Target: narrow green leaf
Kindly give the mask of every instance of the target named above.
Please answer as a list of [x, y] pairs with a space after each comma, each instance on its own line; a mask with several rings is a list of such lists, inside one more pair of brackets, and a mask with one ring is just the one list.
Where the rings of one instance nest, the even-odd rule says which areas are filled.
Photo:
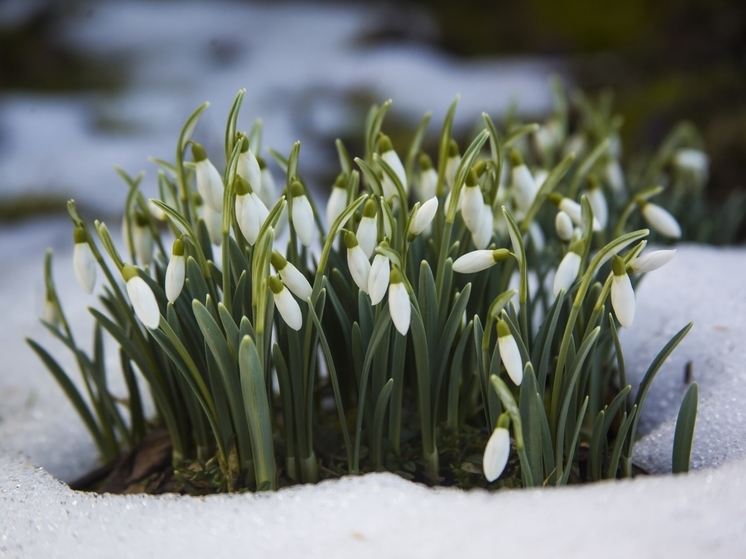
[[697, 383], [693, 383], [687, 391], [682, 401], [677, 419], [673, 444], [672, 465], [672, 470], [674, 474], [688, 472], [690, 467], [690, 460], [696, 420], [698, 403], [698, 387]]
[[373, 427], [373, 433], [371, 449], [372, 460], [376, 469], [381, 469], [383, 465], [381, 442], [383, 435], [383, 422], [385, 415], [385, 411], [392, 391], [394, 380], [389, 379], [380, 392], [375, 408]]

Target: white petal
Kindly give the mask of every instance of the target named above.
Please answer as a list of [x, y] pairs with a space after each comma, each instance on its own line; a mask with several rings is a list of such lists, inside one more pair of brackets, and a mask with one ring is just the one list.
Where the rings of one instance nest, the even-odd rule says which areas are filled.
[[544, 234], [540, 226], [536, 221], [532, 221], [529, 226], [529, 236], [537, 253], [543, 253], [545, 246], [545, 239]]
[[676, 151], [673, 158], [674, 162], [679, 168], [707, 176], [709, 167], [709, 158], [706, 153], [700, 150], [691, 148], [681, 148]]
[[461, 160], [460, 154], [459, 156], [450, 157], [447, 159], [445, 171], [445, 179], [446, 183], [450, 189], [453, 189], [457, 170]]
[[169, 302], [174, 303], [179, 296], [182, 290], [185, 278], [185, 256], [172, 255], [166, 271], [165, 284], [165, 291]]
[[52, 301], [46, 300], [43, 310], [42, 319], [46, 322], [54, 326], [58, 326], [60, 322], [60, 318], [55, 305]]
[[356, 236], [360, 246], [367, 258], [371, 257], [377, 244], [377, 237], [378, 235], [376, 218], [363, 216], [358, 226]]
[[680, 238], [682, 233], [680, 226], [675, 218], [665, 209], [653, 203], [646, 203], [642, 210], [643, 215], [650, 228], [667, 237], [672, 238]]
[[152, 262], [153, 250], [154, 242], [152, 234], [149, 227], [145, 226], [136, 225], [133, 231], [133, 240], [135, 247], [135, 252], [139, 261], [142, 265], [147, 266]]
[[516, 342], [512, 335], [498, 337], [498, 343], [501, 359], [506, 368], [508, 374], [513, 382], [518, 386], [521, 384], [523, 375], [523, 366], [520, 352]]
[[493, 256], [493, 251], [489, 250], [476, 250], [463, 255], [456, 260], [453, 265], [453, 271], [459, 273], [475, 273], [491, 267], [496, 263]]
[[346, 208], [347, 196], [346, 189], [333, 186], [327, 205], [326, 212], [327, 224], [329, 228], [337, 218]]
[[635, 314], [635, 295], [628, 275], [626, 273], [619, 276], [613, 275], [611, 290], [611, 298], [612, 306], [619, 322], [624, 327], [630, 327], [633, 322]]
[[513, 192], [517, 207], [524, 212], [528, 211], [538, 191], [538, 188], [530, 171], [525, 165], [519, 165], [513, 169], [512, 174], [513, 188]]
[[294, 294], [304, 301], [305, 301], [312, 295], [312, 287], [304, 275], [292, 264], [289, 261], [286, 266], [278, 272], [284, 283], [290, 290]]
[[275, 305], [279, 311], [283, 319], [288, 326], [294, 330], [298, 331], [302, 326], [302, 314], [298, 304], [288, 289], [283, 288], [279, 293], [273, 293]]
[[634, 273], [645, 273], [653, 271], [661, 267], [671, 261], [676, 253], [675, 248], [671, 250], [664, 250], [652, 251], [639, 256], [631, 261], [629, 266]]
[[261, 170], [261, 190], [258, 195], [263, 203], [268, 207], [273, 207], [278, 198], [275, 182], [271, 171], [267, 168]]
[[268, 210], [255, 193], [243, 196], [243, 201], [241, 205], [241, 214], [238, 219], [239, 228], [249, 244], [253, 246], [256, 241], [260, 229], [268, 215]]
[[550, 173], [545, 169], [539, 169], [535, 171], [533, 178], [538, 191], [541, 188], [548, 177]]
[[574, 282], [577, 277], [581, 263], [581, 256], [573, 252], [568, 252], [559, 265], [555, 275], [553, 286], [553, 293], [556, 297], [561, 290], [567, 292]]
[[498, 427], [493, 432], [489, 439], [484, 452], [483, 459], [483, 469], [486, 479], [490, 482], [495, 481], [503, 472], [507, 464], [510, 452], [510, 444], [509, 433], [507, 429]]
[[88, 243], [75, 243], [73, 257], [74, 273], [77, 281], [83, 291], [88, 294], [91, 294], [95, 285], [96, 277], [96, 262], [90, 247]]
[[408, 191], [408, 187], [405, 170], [401, 161], [397, 153], [393, 149], [385, 152], [381, 155], [382, 159], [389, 165], [399, 179], [406, 194]]
[[140, 276], [135, 276], [126, 281], [126, 287], [129, 298], [135, 312], [138, 318], [147, 328], [154, 329], [158, 328], [160, 320], [160, 311], [155, 296], [147, 283]]
[[[568, 214], [573, 222], [578, 226], [582, 226], [582, 209], [580, 204], [568, 198], [563, 198], [559, 205], [559, 209]], [[592, 227], [593, 231], [601, 231], [601, 225], [597, 218], [594, 215]]]
[[601, 229], [605, 228], [608, 221], [608, 204], [601, 188], [592, 188], [587, 193], [588, 199], [594, 216], [598, 221]]
[[368, 279], [370, 271], [370, 264], [361, 247], [358, 245], [348, 250], [347, 251], [348, 266], [352, 277], [359, 289], [365, 292], [368, 290]]
[[476, 186], [465, 186], [461, 193], [461, 208], [462, 216], [466, 225], [470, 232], [477, 231], [479, 226], [482, 215], [482, 207], [484, 203], [481, 190], [477, 184]]
[[561, 240], [566, 242], [569, 241], [572, 236], [574, 227], [570, 217], [565, 211], [559, 211], [555, 218], [555, 226], [558, 236]]
[[421, 201], [429, 200], [436, 195], [436, 190], [438, 177], [437, 172], [433, 167], [421, 173], [420, 188]]
[[493, 234], [494, 218], [491, 206], [488, 204], [483, 204], [482, 215], [480, 219], [479, 229], [474, 233], [472, 233], [472, 239], [477, 249], [484, 249], [488, 246]]
[[623, 170], [618, 160], [612, 158], [607, 164], [604, 170], [604, 174], [607, 182], [611, 188], [616, 193], [622, 193], [625, 189], [625, 179]]
[[395, 327], [400, 334], [406, 335], [410, 327], [411, 315], [411, 307], [408, 292], [403, 282], [390, 284], [388, 302], [390, 315]]
[[164, 211], [151, 200], [148, 200], [148, 209], [151, 215], [156, 219], [160, 221], [165, 221], [167, 216]]
[[292, 204], [291, 221], [302, 244], [307, 247], [312, 244], [314, 236], [314, 228], [315, 226], [313, 212], [309, 201], [306, 195], [293, 197]]
[[368, 279], [368, 292], [370, 296], [372, 305], [376, 305], [380, 303], [388, 288], [390, 275], [390, 263], [388, 258], [382, 255], [377, 254], [374, 259], [370, 271]]
[[198, 190], [206, 205], [210, 207], [217, 212], [222, 212], [223, 198], [223, 185], [221, 176], [209, 159], [205, 159], [195, 164], [196, 180]]
[[220, 212], [216, 212], [209, 206], [205, 206], [204, 220], [207, 228], [208, 234], [212, 243], [217, 246], [220, 246], [222, 242], [222, 215]]
[[438, 209], [438, 199], [434, 195], [421, 205], [414, 217], [409, 231], [414, 235], [418, 235], [428, 227], [432, 221]]
[[252, 190], [258, 194], [262, 192], [262, 176], [261, 169], [257, 160], [251, 149], [249, 149], [245, 152], [240, 154], [239, 157], [236, 171], [238, 175], [246, 180], [252, 188]]

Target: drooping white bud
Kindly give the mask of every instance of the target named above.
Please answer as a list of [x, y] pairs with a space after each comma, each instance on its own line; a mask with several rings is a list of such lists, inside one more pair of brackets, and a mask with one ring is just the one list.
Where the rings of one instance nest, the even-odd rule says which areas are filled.
[[185, 267], [184, 244], [181, 239], [176, 239], [172, 248], [172, 254], [167, 267], [165, 281], [165, 290], [167, 298], [171, 303], [175, 303], [182, 291], [185, 279]]
[[438, 176], [437, 172], [433, 167], [429, 156], [423, 153], [420, 157], [420, 166], [421, 170], [420, 179], [420, 200], [423, 201], [429, 200], [436, 195]]
[[236, 215], [239, 227], [243, 236], [249, 244], [253, 246], [257, 238], [262, 225], [267, 218], [269, 213], [266, 207], [256, 194], [252, 191], [248, 181], [239, 177], [236, 181], [235, 185], [236, 193]]
[[664, 250], [652, 251], [634, 258], [629, 264], [630, 270], [634, 273], [647, 273], [655, 270], [661, 267], [671, 261], [676, 253], [675, 248], [670, 250]]
[[453, 271], [459, 273], [475, 273], [489, 268], [499, 262], [506, 260], [512, 254], [506, 249], [502, 248], [494, 250], [476, 250], [465, 254], [458, 258], [453, 264]]
[[580, 253], [582, 249], [581, 241], [576, 241], [571, 247], [558, 266], [553, 283], [553, 293], [556, 297], [560, 291], [567, 292], [574, 282], [578, 275], [580, 268], [582, 259]]
[[378, 232], [377, 221], [376, 217], [377, 209], [375, 201], [369, 199], [364, 205], [363, 214], [357, 230], [356, 236], [360, 246], [365, 254], [366, 258], [371, 258], [377, 244]]
[[601, 230], [606, 227], [608, 220], [608, 204], [600, 186], [596, 181], [592, 182], [590, 187], [586, 194], [592, 210], [594, 218], [598, 220]]
[[478, 229], [476, 232], [472, 232], [472, 239], [477, 249], [485, 249], [489, 244], [493, 234], [494, 224], [494, 218], [491, 205], [484, 203], [482, 207], [482, 212]]
[[285, 286], [281, 280], [274, 276], [269, 277], [269, 285], [273, 295], [274, 303], [285, 323], [291, 328], [297, 332], [302, 326], [302, 314], [299, 305], [290, 292]]
[[347, 258], [350, 274], [355, 282], [359, 289], [367, 293], [368, 287], [368, 281], [370, 270], [370, 263], [353, 232], [345, 232], [344, 240], [347, 247]]
[[674, 153], [673, 162], [680, 170], [690, 172], [703, 178], [707, 179], [709, 171], [709, 158], [707, 154], [701, 150], [692, 148], [680, 148]]
[[122, 275], [125, 280], [127, 293], [134, 310], [137, 317], [143, 325], [150, 329], [154, 329], [158, 328], [160, 321], [160, 312], [157, 301], [150, 286], [139, 276], [135, 267], [130, 265], [125, 265], [122, 270]]
[[458, 145], [452, 138], [449, 142], [448, 151], [448, 155], [445, 168], [445, 176], [444, 178], [447, 186], [452, 190], [454, 186], [457, 171], [461, 161]]
[[511, 380], [519, 387], [523, 377], [523, 365], [520, 351], [508, 325], [503, 319], [497, 321], [498, 343], [501, 359]]
[[283, 282], [296, 296], [305, 301], [312, 295], [312, 287], [306, 278], [293, 264], [289, 262], [277, 251], [273, 251], [271, 258], [272, 265], [278, 272]]
[[193, 143], [192, 148], [197, 188], [206, 205], [210, 207], [215, 212], [222, 212], [224, 186], [220, 175], [215, 167], [206, 156], [204, 148], [199, 143]]
[[342, 214], [347, 205], [347, 191], [345, 187], [345, 179], [344, 174], [340, 174], [333, 185], [327, 205], [326, 211], [327, 224], [330, 228], [338, 216]]
[[438, 201], [437, 197], [433, 196], [423, 203], [418, 209], [413, 217], [409, 232], [413, 236], [417, 236], [428, 228], [429, 228], [438, 208]]
[[604, 169], [604, 178], [615, 194], [621, 194], [625, 191], [626, 185], [623, 169], [622, 169], [621, 165], [617, 159], [609, 159]]
[[537, 253], [540, 254], [544, 251], [545, 245], [545, 237], [543, 231], [540, 226], [536, 221], [532, 221], [529, 226], [529, 231], [528, 229], [529, 237]]
[[216, 212], [207, 204], [204, 211], [204, 218], [209, 237], [212, 243], [217, 246], [220, 246], [222, 242], [222, 212]]
[[644, 218], [650, 228], [664, 236], [671, 238], [680, 238], [682, 234], [681, 227], [675, 218], [666, 210], [660, 206], [649, 202], [641, 202], [641, 211]]
[[510, 441], [508, 429], [501, 427], [495, 428], [486, 445], [483, 457], [483, 470], [486, 478], [490, 483], [499, 478], [507, 464], [510, 452]]
[[238, 159], [236, 171], [237, 175], [247, 181], [251, 186], [254, 192], [258, 194], [262, 191], [262, 177], [259, 163], [255, 155], [250, 148], [248, 138], [244, 136], [242, 140], [241, 152]]
[[[381, 158], [389, 165], [394, 172], [401, 183], [405, 194], [408, 192], [408, 186], [405, 169], [398, 155], [394, 150], [391, 142], [387, 135], [381, 134], [379, 141], [379, 150], [381, 154]], [[384, 174], [384, 182], [390, 181], [385, 172]], [[392, 183], [389, 188], [393, 188], [394, 193], [398, 192]], [[391, 195], [387, 194], [387, 198]]]
[[81, 227], [76, 227], [74, 231], [74, 238], [73, 267], [75, 276], [78, 283], [83, 291], [88, 294], [92, 293], [95, 285], [96, 277], [96, 262], [87, 238], [85, 230]]
[[368, 279], [368, 292], [370, 296], [372, 305], [376, 305], [380, 303], [388, 288], [390, 277], [390, 261], [385, 255], [377, 254], [374, 259], [371, 267]]
[[277, 188], [272, 173], [268, 167], [267, 167], [262, 158], [257, 157], [261, 170], [261, 191], [259, 192], [259, 196], [263, 203], [268, 207], [273, 207], [278, 199]]
[[616, 255], [612, 261], [613, 275], [611, 289], [611, 300], [614, 311], [619, 322], [623, 327], [627, 328], [631, 326], [633, 322], [635, 314], [635, 298], [633, 289], [622, 258]]
[[42, 319], [49, 324], [55, 327], [58, 327], [60, 323], [60, 317], [55, 304], [54, 301], [47, 297], [44, 306], [42, 315]]
[[473, 233], [478, 230], [479, 225], [482, 215], [482, 210], [484, 202], [482, 193], [477, 180], [477, 176], [474, 169], [470, 169], [466, 179], [465, 185], [461, 192], [461, 211], [463, 219], [469, 231]]
[[409, 329], [411, 320], [411, 306], [408, 292], [400, 272], [396, 267], [391, 271], [388, 295], [388, 304], [390, 315], [396, 329], [402, 335], [406, 335]]
[[555, 217], [555, 226], [558, 236], [562, 241], [566, 242], [570, 240], [572, 236], [574, 227], [570, 216], [565, 212], [560, 210]]
[[510, 153], [510, 157], [513, 168], [512, 171], [513, 195], [518, 209], [525, 213], [529, 210], [538, 191], [538, 187], [531, 173], [524, 163], [521, 154], [517, 150], [513, 149]]
[[302, 244], [307, 247], [312, 244], [314, 237], [315, 226], [313, 210], [306, 195], [305, 190], [300, 182], [294, 181], [291, 186], [291, 193], [292, 199], [291, 208], [291, 222]]
[[152, 261], [154, 241], [149, 225], [148, 218], [138, 212], [135, 217], [135, 225], [132, 234], [135, 253], [140, 263], [144, 266], [149, 266]]
[[[558, 193], [552, 193], [549, 197], [558, 207], [558, 208], [566, 213], [577, 226], [582, 226], [582, 208], [580, 204]], [[593, 231], [601, 231], [601, 224], [595, 216], [593, 218], [592, 227]]]

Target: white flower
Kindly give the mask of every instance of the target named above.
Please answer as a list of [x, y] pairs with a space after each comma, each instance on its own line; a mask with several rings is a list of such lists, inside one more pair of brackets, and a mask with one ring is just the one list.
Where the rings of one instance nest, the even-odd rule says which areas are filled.
[[248, 139], [244, 136], [242, 140], [241, 152], [238, 159], [236, 171], [237, 175], [246, 180], [251, 186], [254, 192], [258, 194], [262, 192], [262, 175], [259, 163], [255, 155], [250, 148]]
[[[408, 192], [408, 186], [405, 169], [398, 155], [394, 150], [391, 142], [387, 135], [381, 134], [379, 141], [379, 150], [381, 154], [381, 158], [390, 166], [401, 183], [405, 194]], [[391, 179], [384, 172], [384, 182]], [[393, 188], [394, 193], [398, 192], [392, 183], [389, 188]], [[387, 194], [387, 198], [391, 195]]]
[[293, 264], [289, 262], [277, 251], [273, 251], [271, 258], [271, 262], [273, 266], [279, 274], [283, 282], [296, 296], [305, 301], [312, 295], [312, 287], [306, 278]]
[[543, 253], [545, 246], [545, 237], [540, 225], [536, 221], [532, 221], [529, 226], [529, 231], [528, 229], [529, 236], [537, 253]]
[[184, 244], [181, 239], [177, 239], [174, 243], [172, 249], [172, 255], [166, 270], [165, 283], [165, 290], [168, 301], [174, 303], [179, 296], [183, 288], [185, 277], [185, 267]]
[[574, 227], [570, 216], [565, 212], [560, 210], [555, 217], [555, 226], [558, 236], [562, 241], [566, 242], [570, 240], [572, 236]]
[[503, 320], [498, 320], [497, 326], [498, 338], [498, 345], [501, 359], [511, 380], [518, 386], [521, 384], [523, 375], [523, 366], [520, 351], [507, 323]]
[[363, 216], [358, 226], [356, 236], [360, 246], [365, 254], [366, 258], [371, 258], [377, 244], [378, 230], [376, 216], [377, 210], [375, 202], [370, 198], [364, 205]]
[[461, 157], [459, 154], [458, 144], [452, 138], [449, 142], [448, 151], [448, 157], [446, 161], [445, 172], [445, 176], [444, 178], [447, 185], [451, 189], [453, 190], [457, 171], [461, 161]]
[[438, 209], [438, 197], [432, 196], [418, 208], [412, 220], [409, 232], [411, 236], [416, 236], [427, 229], [430, 225]]
[[625, 180], [624, 173], [618, 159], [610, 159], [607, 163], [604, 169], [604, 177], [614, 193], [619, 194], [623, 193], [625, 189]]
[[344, 240], [347, 247], [347, 258], [349, 270], [352, 277], [359, 289], [367, 293], [368, 287], [368, 279], [370, 271], [370, 263], [363, 250], [360, 246], [354, 233], [348, 231], [345, 233]]
[[377, 254], [374, 259], [368, 277], [368, 292], [370, 296], [372, 305], [376, 305], [380, 303], [389, 286], [390, 274], [390, 263], [388, 258], [382, 254]]
[[96, 262], [90, 246], [88, 243], [85, 231], [82, 227], [77, 227], [74, 231], [74, 239], [75, 243], [74, 247], [73, 258], [74, 273], [77, 281], [83, 291], [88, 294], [91, 294], [95, 285], [96, 277]]
[[566, 142], [562, 151], [563, 157], [571, 153], [575, 153], [578, 156], [586, 150], [587, 143], [585, 137], [582, 133], [575, 133], [568, 138]]
[[437, 172], [433, 167], [429, 156], [423, 153], [420, 157], [420, 166], [421, 170], [420, 181], [420, 197], [421, 201], [429, 200], [436, 195], [438, 176]]
[[197, 187], [200, 194], [206, 205], [210, 207], [216, 212], [222, 212], [224, 187], [221, 176], [215, 167], [206, 156], [204, 148], [199, 143], [192, 143], [192, 149]]
[[622, 326], [627, 328], [631, 326], [633, 322], [635, 314], [635, 297], [633, 289], [622, 258], [616, 255], [612, 261], [613, 273], [611, 292], [611, 300], [614, 311], [619, 322]]
[[165, 213], [160, 207], [156, 205], [152, 199], [150, 199], [147, 204], [148, 206], [148, 210], [152, 216], [156, 219], [160, 221], [165, 221], [167, 217]]
[[608, 204], [601, 188], [597, 183], [592, 183], [586, 194], [592, 210], [594, 218], [597, 220], [602, 230], [606, 227], [608, 220]]
[[300, 182], [294, 181], [291, 186], [291, 194], [292, 198], [291, 205], [291, 222], [302, 244], [307, 247], [312, 244], [314, 236], [315, 227], [313, 210], [305, 193], [305, 190]]
[[[559, 210], [564, 211], [577, 226], [582, 226], [582, 208], [580, 204], [558, 193], [550, 193], [550, 199], [558, 206]], [[593, 231], [601, 231], [601, 224], [595, 216], [593, 218], [592, 227]]]
[[213, 211], [209, 205], [205, 205], [204, 218], [209, 237], [212, 243], [217, 246], [220, 246], [222, 242], [222, 213]]
[[388, 298], [388, 306], [392, 321], [398, 332], [402, 335], [406, 335], [409, 329], [411, 320], [411, 306], [408, 292], [400, 272], [396, 267], [391, 271]]
[[523, 212], [528, 212], [539, 189], [531, 173], [524, 163], [520, 154], [521, 153], [514, 149], [510, 153], [510, 157], [513, 167], [512, 172], [513, 194], [517, 207]]
[[548, 177], [550, 173], [546, 169], [540, 168], [534, 172], [533, 176], [535, 184], [536, 184], [537, 190], [541, 188]]
[[701, 150], [690, 148], [679, 148], [674, 154], [673, 161], [676, 166], [683, 171], [687, 171], [706, 179], [709, 171], [709, 158], [707, 154]]
[[533, 135], [534, 142], [536, 146], [541, 153], [549, 152], [555, 149], [557, 144], [557, 140], [555, 136], [548, 126], [540, 126]]
[[154, 240], [146, 217], [138, 213], [135, 218], [135, 226], [132, 234], [135, 253], [138, 259], [143, 266], [149, 266], [152, 261]]
[[477, 250], [464, 254], [455, 261], [453, 265], [453, 271], [459, 273], [475, 273], [489, 268], [497, 263], [506, 259], [510, 256], [510, 252], [506, 249], [499, 249], [495, 250]]
[[486, 478], [490, 483], [499, 478], [506, 466], [508, 461], [510, 450], [510, 442], [508, 429], [501, 427], [495, 428], [486, 445], [483, 457], [483, 470]]
[[493, 234], [494, 222], [494, 218], [492, 208], [488, 203], [483, 203], [482, 212], [478, 229], [476, 232], [472, 232], [472, 239], [477, 249], [485, 249], [489, 244]]
[[158, 328], [160, 321], [160, 311], [154, 294], [149, 285], [139, 276], [135, 267], [130, 265], [125, 265], [122, 270], [122, 274], [126, 282], [126, 289], [131, 303], [137, 317], [147, 328], [154, 329]]
[[48, 298], [45, 301], [42, 315], [42, 319], [49, 324], [58, 327], [60, 322], [60, 317], [57, 311], [57, 308], [52, 299]]
[[581, 256], [578, 251], [582, 250], [581, 241], [576, 241], [571, 247], [569, 252], [565, 255], [557, 269], [553, 284], [553, 292], [554, 296], [558, 295], [560, 291], [567, 292], [574, 282], [578, 275], [581, 263]]
[[477, 176], [474, 170], [470, 169], [466, 179], [465, 185], [461, 192], [461, 211], [463, 219], [469, 231], [473, 233], [478, 230], [480, 220], [482, 216], [483, 196], [477, 181]]
[[676, 253], [675, 249], [665, 250], [652, 251], [634, 258], [629, 264], [629, 267], [633, 273], [645, 273], [653, 271], [661, 267], [671, 261]]
[[650, 228], [667, 237], [672, 238], [680, 238], [682, 233], [680, 226], [675, 218], [665, 209], [655, 204], [648, 202], [642, 202], [642, 207], [641, 211], [644, 218]]
[[248, 182], [242, 178], [238, 178], [235, 183], [236, 191], [236, 215], [239, 227], [243, 235], [249, 244], [253, 246], [256, 241], [261, 227], [269, 214], [267, 208], [251, 188]]
[[273, 276], [269, 277], [269, 285], [273, 295], [275, 306], [279, 311], [283, 319], [288, 326], [294, 330], [298, 331], [302, 326], [302, 314], [299, 305], [290, 292], [285, 286], [281, 280]]
[[327, 223], [329, 227], [333, 224], [337, 217], [343, 213], [347, 205], [347, 191], [345, 187], [344, 175], [340, 174], [333, 186], [326, 208], [326, 213]]
[[272, 173], [262, 158], [258, 156], [257, 157], [261, 170], [261, 191], [259, 192], [259, 196], [263, 203], [268, 207], [273, 207], [278, 198], [276, 185]]

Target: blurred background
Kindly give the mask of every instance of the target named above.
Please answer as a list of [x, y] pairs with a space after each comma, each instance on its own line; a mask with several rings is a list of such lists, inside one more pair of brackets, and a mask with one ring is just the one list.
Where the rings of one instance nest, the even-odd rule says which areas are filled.
[[424, 111], [434, 111], [429, 132], [434, 140], [444, 113], [456, 93], [462, 94], [456, 124], [462, 135], [470, 132], [484, 110], [498, 120], [509, 109], [523, 122], [544, 118], [551, 109], [550, 74], [560, 74], [569, 89], [583, 88], [590, 97], [612, 99], [615, 110], [625, 117], [621, 133], [627, 153], [654, 149], [676, 122], [687, 118], [698, 127], [712, 162], [708, 196], [717, 204], [746, 184], [746, 2], [733, 0], [533, 0], [506, 2], [482, 0], [406, 0], [398, 2], [332, 2], [154, 1], [0, 0], [0, 231], [36, 216], [64, 212], [64, 200], [74, 196], [90, 217], [114, 216], [124, 200], [125, 188], [111, 168], [116, 163], [132, 174], [146, 170], [144, 191], [154, 192], [155, 168], [146, 156], [174, 159], [175, 139], [186, 116], [205, 99], [213, 103], [195, 134], [216, 157], [221, 153], [222, 130], [229, 105], [239, 87], [248, 88], [239, 125], [246, 130], [258, 116], [264, 121], [264, 144], [287, 154], [294, 140], [302, 140], [301, 169], [319, 191], [329, 187], [337, 171], [333, 140], [340, 136], [355, 152], [369, 104], [391, 98], [395, 101], [385, 125], [400, 150]]

